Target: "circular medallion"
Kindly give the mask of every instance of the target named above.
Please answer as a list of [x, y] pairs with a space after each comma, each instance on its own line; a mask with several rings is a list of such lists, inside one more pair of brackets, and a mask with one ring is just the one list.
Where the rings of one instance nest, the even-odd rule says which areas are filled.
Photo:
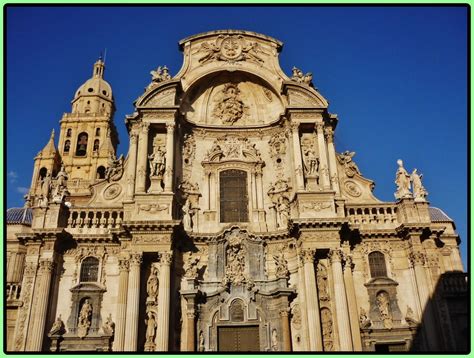
[[236, 38], [232, 37], [228, 37], [222, 41], [221, 48], [221, 53], [223, 56], [229, 60], [234, 60], [238, 58], [241, 54], [242, 52], [242, 46], [240, 41]]
[[115, 198], [121, 193], [122, 189], [122, 188], [119, 184], [115, 183], [114, 183], [105, 188], [105, 189], [103, 193], [103, 197], [107, 200], [110, 200]]
[[362, 191], [359, 185], [354, 181], [350, 180], [346, 180], [344, 184], [344, 188], [345, 190], [350, 196], [357, 197], [361, 196], [362, 192]]

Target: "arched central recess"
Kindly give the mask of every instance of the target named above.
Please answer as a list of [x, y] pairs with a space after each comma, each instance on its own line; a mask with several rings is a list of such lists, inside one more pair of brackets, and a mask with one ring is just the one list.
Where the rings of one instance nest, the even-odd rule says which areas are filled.
[[202, 78], [190, 87], [183, 99], [180, 110], [187, 120], [198, 125], [211, 126], [229, 126], [238, 127], [267, 125], [278, 121], [284, 110], [284, 106], [278, 93], [265, 81], [251, 73], [240, 71], [219, 71], [208, 75]]
[[220, 172], [219, 182], [220, 180], [220, 222], [224, 223], [231, 222], [248, 222], [248, 204], [247, 181], [247, 173], [241, 170], [231, 169]]

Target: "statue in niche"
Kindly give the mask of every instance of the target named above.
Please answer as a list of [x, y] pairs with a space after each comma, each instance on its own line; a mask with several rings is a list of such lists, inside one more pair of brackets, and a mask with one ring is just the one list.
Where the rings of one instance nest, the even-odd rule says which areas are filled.
[[398, 168], [396, 174], [396, 178], [395, 182], [397, 186], [397, 190], [395, 193], [395, 197], [396, 199], [400, 199], [408, 197], [411, 197], [410, 186], [410, 176], [407, 172], [403, 166], [403, 161], [399, 159], [398, 161], [397, 159]]
[[112, 317], [110, 313], [102, 327], [103, 331], [106, 335], [114, 336], [115, 323], [112, 321]]
[[279, 351], [278, 336], [277, 331], [275, 328], [272, 330], [271, 337], [271, 350], [274, 351]]
[[199, 334], [199, 342], [198, 351], [200, 352], [204, 352], [205, 350], [205, 343], [203, 331], [201, 330]]
[[165, 152], [162, 147], [157, 145], [153, 149], [153, 153], [149, 154], [148, 156], [150, 167], [150, 177], [159, 177], [163, 176], [165, 169]]
[[277, 214], [277, 227], [280, 229], [286, 229], [288, 226], [288, 222], [290, 211], [290, 205], [289, 207], [290, 202], [288, 198], [282, 195], [278, 198], [276, 206]]
[[240, 91], [238, 88], [237, 84], [229, 83], [224, 86], [221, 96], [217, 97], [216, 100], [217, 104], [214, 108], [213, 112], [213, 116], [221, 120], [225, 124], [232, 124], [241, 119], [247, 111], [248, 107], [244, 105], [243, 101], [239, 98]]
[[169, 71], [166, 65], [164, 66], [159, 66], [156, 70], [152, 70], [150, 73], [152, 76], [152, 81], [151, 85], [155, 83], [161, 82], [164, 81], [171, 79], [171, 74], [170, 76]]
[[148, 296], [147, 301], [151, 300], [152, 301], [156, 301], [158, 294], [159, 284], [157, 268], [153, 265], [152, 264], [149, 277], [147, 281], [147, 294]]
[[329, 301], [328, 280], [327, 270], [325, 266], [325, 265], [320, 262], [319, 261], [317, 268], [317, 284], [319, 299], [322, 301]]
[[343, 153], [339, 153], [337, 156], [339, 163], [344, 166], [345, 173], [348, 177], [352, 177], [356, 174], [357, 174], [361, 175], [360, 170], [352, 159], [355, 154], [355, 152], [350, 152], [346, 150]]
[[64, 325], [64, 324], [61, 318], [61, 315], [59, 315], [53, 324], [49, 332], [50, 335], [60, 335], [64, 333], [65, 332]]
[[312, 73], [309, 72], [305, 74], [299, 68], [293, 67], [292, 70], [292, 75], [291, 80], [292, 80], [299, 83], [303, 83], [312, 87], [313, 87], [312, 78]]
[[54, 190], [53, 199], [54, 202], [62, 202], [65, 196], [69, 194], [67, 190], [67, 181], [68, 177], [66, 172], [65, 171], [64, 165], [65, 164], [61, 163], [61, 167], [55, 179], [56, 185]]
[[412, 173], [410, 177], [413, 184], [413, 192], [415, 200], [420, 201], [425, 201], [428, 194], [428, 193], [422, 184], [421, 179], [423, 176], [423, 174], [419, 174], [417, 173], [417, 169], [415, 168]]
[[332, 351], [334, 350], [333, 341], [333, 325], [331, 312], [327, 308], [323, 308], [321, 311], [321, 323], [323, 339], [324, 351]]
[[308, 148], [303, 149], [303, 156], [304, 166], [305, 172], [307, 176], [318, 176], [319, 159], [318, 158], [315, 152], [312, 148], [308, 147]]
[[120, 179], [123, 173], [123, 165], [124, 159], [122, 154], [117, 160], [115, 153], [112, 151], [110, 151], [108, 161], [108, 165], [105, 172], [105, 177], [107, 181], [116, 181]]
[[196, 213], [197, 209], [192, 207], [191, 201], [189, 197], [185, 200], [185, 202], [183, 206], [182, 205], [183, 219], [183, 226], [185, 231], [193, 231], [194, 223], [194, 217]]
[[145, 319], [146, 329], [146, 344], [149, 344], [154, 342], [156, 332], [157, 324], [154, 314], [150, 311], [148, 311], [147, 314], [147, 318]]
[[41, 205], [47, 205], [50, 193], [51, 187], [51, 174], [48, 172], [42, 181], [41, 188], [41, 194], [42, 200], [40, 201], [41, 203]]
[[231, 282], [235, 284], [242, 284], [246, 279], [244, 271], [245, 271], [245, 255], [243, 246], [239, 244], [230, 245], [227, 249], [227, 254], [226, 275], [225, 282]]
[[381, 291], [383, 292], [378, 293], [376, 297], [376, 303], [379, 310], [380, 316], [382, 321], [385, 328], [390, 329], [393, 327], [392, 318], [390, 310], [390, 300], [387, 292]]
[[362, 308], [360, 308], [360, 314], [359, 319], [360, 327], [364, 329], [368, 328], [371, 326], [371, 322], [367, 315], [366, 311]]
[[286, 278], [288, 275], [288, 267], [287, 260], [284, 258], [283, 247], [280, 247], [277, 255], [273, 255], [273, 257], [275, 265], [275, 274], [277, 278]]
[[78, 336], [81, 338], [85, 337], [88, 333], [88, 331], [91, 325], [92, 310], [92, 306], [89, 302], [89, 299], [85, 299], [84, 304], [83, 304], [79, 313], [78, 326]]

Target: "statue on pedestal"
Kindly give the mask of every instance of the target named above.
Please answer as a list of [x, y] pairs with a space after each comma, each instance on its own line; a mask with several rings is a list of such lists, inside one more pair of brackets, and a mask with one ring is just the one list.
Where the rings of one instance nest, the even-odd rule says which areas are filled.
[[89, 299], [86, 299], [80, 311], [78, 319], [78, 336], [81, 338], [85, 337], [88, 333], [88, 331], [91, 325], [92, 307], [93, 306], [89, 303]]
[[423, 175], [417, 173], [417, 169], [415, 168], [412, 173], [410, 177], [412, 181], [413, 185], [413, 192], [415, 200], [416, 201], [426, 201], [426, 197], [428, 193], [422, 184], [421, 179]]
[[396, 199], [400, 199], [408, 197], [412, 197], [412, 195], [410, 191], [410, 176], [407, 172], [403, 166], [403, 161], [399, 159], [398, 161], [397, 159], [398, 168], [396, 174], [396, 178], [395, 182], [397, 186], [397, 190], [394, 195]]

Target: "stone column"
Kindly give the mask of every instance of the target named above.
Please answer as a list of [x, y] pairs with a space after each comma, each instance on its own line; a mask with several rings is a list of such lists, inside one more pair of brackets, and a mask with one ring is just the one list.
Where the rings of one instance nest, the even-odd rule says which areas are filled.
[[334, 144], [334, 133], [332, 127], [325, 127], [325, 135], [327, 142], [328, 153], [329, 167], [330, 183], [331, 181], [332, 189], [336, 192], [336, 196], [340, 194], [339, 182], [337, 172], [337, 162], [335, 149]]
[[167, 123], [166, 126], [167, 131], [166, 140], [166, 166], [165, 179], [165, 183], [164, 192], [171, 192], [173, 188], [172, 188], [174, 161], [174, 135], [175, 123]]
[[282, 351], [285, 351], [290, 352], [291, 350], [291, 335], [290, 331], [289, 314], [288, 309], [282, 309], [280, 312], [282, 330], [282, 334], [283, 342]]
[[135, 185], [137, 166], [137, 148], [138, 138], [137, 131], [133, 126], [130, 132], [129, 153], [127, 167], [128, 165], [128, 172], [126, 180], [127, 182], [127, 188], [126, 199], [132, 199], [133, 197]]
[[136, 176], [136, 192], [141, 193], [145, 193], [145, 187], [147, 171], [148, 149], [148, 141], [149, 123], [142, 123], [140, 130], [138, 144], [138, 153], [140, 153], [137, 159]]
[[169, 331], [169, 322], [170, 300], [170, 266], [172, 258], [172, 253], [165, 252], [161, 254], [161, 258], [158, 299], [158, 316], [157, 321], [160, 327], [157, 331], [156, 342], [156, 351], [168, 351]]
[[52, 273], [54, 265], [52, 261], [48, 260], [41, 260], [39, 264], [39, 276], [38, 289], [34, 291], [37, 298], [35, 310], [35, 315], [31, 329], [29, 330], [30, 336], [28, 340], [27, 351], [41, 351], [44, 335], [46, 329], [45, 324], [48, 305], [50, 294], [50, 289]]
[[210, 210], [216, 210], [216, 194], [218, 189], [217, 188], [216, 174], [211, 172], [209, 178], [210, 188], [209, 195], [209, 199], [210, 201], [209, 206]]
[[335, 299], [336, 313], [338, 325], [340, 348], [343, 351], [351, 351], [353, 350], [349, 317], [348, 307], [343, 276], [341, 263], [342, 259], [342, 253], [340, 249], [335, 249], [329, 251], [329, 256], [331, 263], [334, 283]]
[[140, 295], [140, 266], [142, 262], [142, 253], [135, 253], [131, 255], [129, 267], [130, 265], [130, 269], [128, 287], [127, 305], [126, 324], [124, 348], [125, 351], [137, 351], [138, 332]]
[[420, 301], [420, 305], [422, 309], [422, 312], [423, 330], [427, 339], [428, 349], [431, 351], [439, 350], [437, 331], [436, 327], [437, 327], [434, 315], [432, 304], [430, 304], [430, 296], [429, 285], [424, 266], [426, 259], [425, 254], [422, 252], [417, 251], [410, 253], [409, 258], [410, 262], [414, 269], [417, 290]]
[[263, 177], [261, 169], [260, 168], [256, 170], [255, 176], [257, 188], [257, 205], [258, 209], [263, 210], [264, 208], [264, 204], [263, 185]]
[[291, 126], [293, 145], [294, 159], [296, 182], [296, 186], [298, 191], [303, 191], [304, 189], [303, 167], [301, 153], [301, 148], [299, 134], [299, 123], [292, 123]]
[[188, 311], [187, 314], [187, 351], [190, 352], [195, 351], [195, 315], [194, 311]]
[[125, 331], [126, 324], [127, 302], [128, 285], [129, 273], [129, 262], [128, 258], [120, 258], [119, 261], [119, 283], [117, 301], [117, 307], [116, 324], [114, 338], [114, 351], [124, 351]]
[[329, 171], [327, 157], [327, 153], [325, 141], [324, 136], [324, 123], [316, 123], [317, 138], [318, 142], [319, 156], [320, 163], [319, 164], [320, 179], [323, 189], [329, 190], [330, 188]]
[[349, 314], [350, 326], [352, 334], [352, 339], [354, 351], [362, 351], [362, 344], [360, 334], [359, 319], [358, 312], [358, 308], [353, 280], [352, 271], [353, 264], [352, 263], [352, 257], [348, 255], [345, 256], [344, 275], [344, 281], [345, 285], [348, 308]]
[[310, 346], [310, 351], [323, 351], [321, 330], [320, 313], [316, 282], [314, 267], [314, 259], [315, 249], [303, 249], [301, 252], [302, 259], [304, 263], [306, 299], [308, 322], [308, 327]]

